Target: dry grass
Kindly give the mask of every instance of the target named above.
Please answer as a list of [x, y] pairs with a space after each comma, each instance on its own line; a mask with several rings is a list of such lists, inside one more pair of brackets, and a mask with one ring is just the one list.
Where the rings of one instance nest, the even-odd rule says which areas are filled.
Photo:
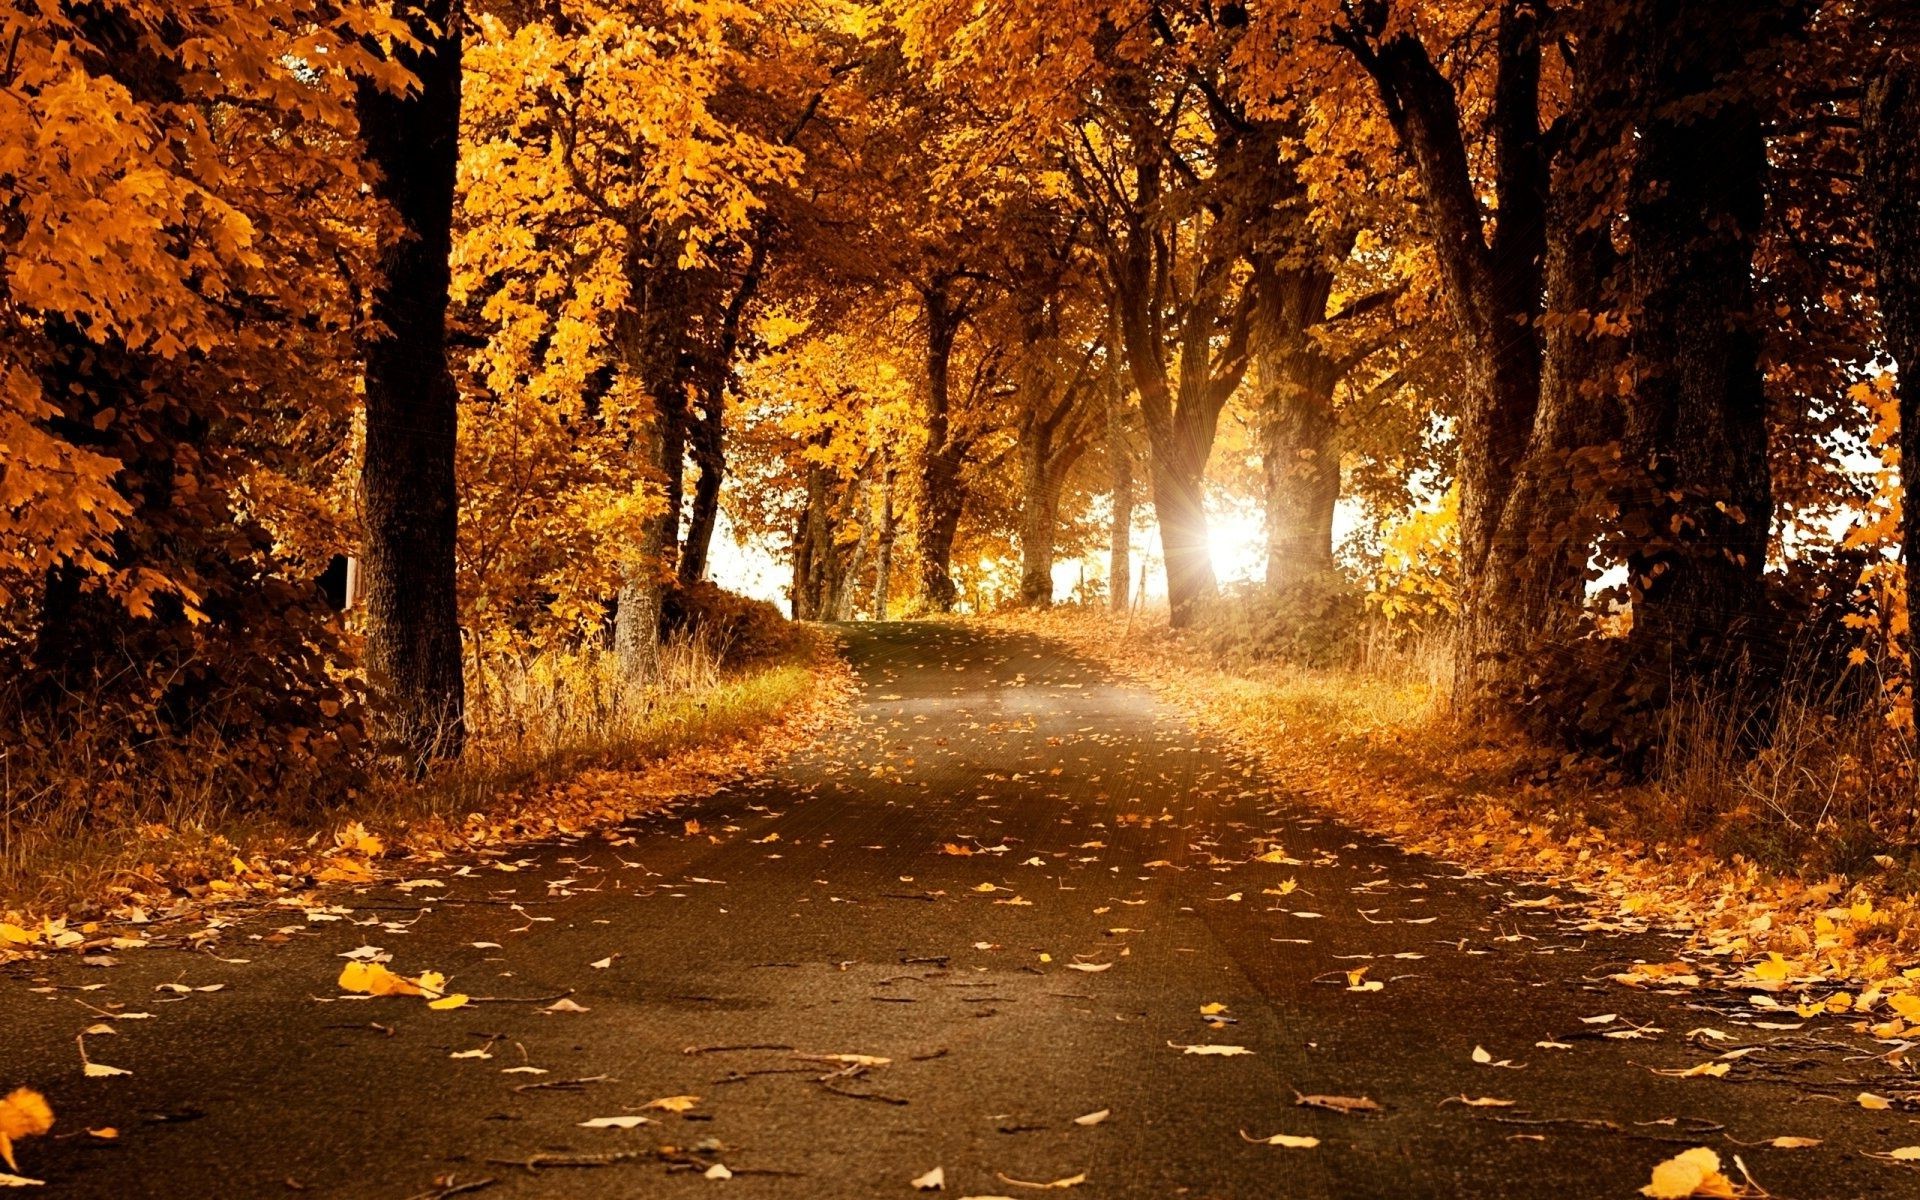
[[737, 670], [723, 670], [717, 647], [684, 639], [666, 647], [658, 674], [642, 686], [623, 680], [608, 654], [595, 649], [489, 662], [469, 668], [469, 750], [461, 762], [415, 782], [393, 764], [356, 771], [320, 766], [287, 773], [270, 795], [249, 784], [215, 730], [168, 740], [105, 719], [50, 735], [12, 738], [0, 756], [0, 910], [85, 914], [134, 894], [199, 893], [235, 859], [293, 858], [351, 820], [392, 837], [413, 828], [513, 821], [516, 808], [545, 785], [593, 768], [637, 769], [681, 752], [712, 749], [741, 741], [808, 705], [832, 656], [823, 642], [805, 642], [784, 658]]
[[1886, 721], [1878, 689], [1855, 680], [1818, 687], [1809, 671], [1793, 675], [1763, 703], [1738, 693], [1683, 700], [1663, 715], [1663, 738], [1647, 780], [1626, 780], [1607, 766], [1539, 745], [1497, 722], [1463, 719], [1451, 703], [1452, 647], [1444, 637], [1411, 637], [1370, 628], [1350, 665], [1320, 670], [1281, 662], [1209, 661], [1195, 639], [1170, 636], [1163, 619], [1132, 622], [1117, 631], [1099, 615], [1064, 613], [1038, 621], [1109, 657], [1151, 667], [1136, 673], [1207, 697], [1210, 719], [1256, 741], [1336, 758], [1355, 776], [1372, 776], [1420, 797], [1419, 821], [1443, 825], [1492, 806], [1563, 836], [1595, 828], [1621, 845], [1691, 844], [1708, 854], [1806, 878], [1874, 875], [1897, 891], [1920, 887], [1920, 765], [1913, 736]]
[[[1753, 708], [1676, 709], [1659, 779], [1629, 784], [1600, 766], [1533, 745], [1510, 730], [1460, 721], [1447, 702], [1444, 647], [1395, 644], [1349, 669], [1315, 671], [1275, 664], [1224, 669], [1159, 621], [1117, 622], [1101, 614], [1071, 612], [1000, 619], [1065, 641], [1178, 703], [1196, 723], [1259, 757], [1282, 790], [1340, 819], [1461, 865], [1547, 880], [1585, 894], [1598, 927], [1668, 926], [1691, 932], [1691, 946], [1712, 948], [1716, 974], [1776, 950], [1810, 972], [1855, 984], [1882, 980], [1888, 964], [1920, 948], [1920, 855], [1897, 831], [1911, 828], [1913, 750], [1878, 719], [1850, 718], [1825, 696], [1780, 707], [1769, 718], [1773, 744], [1757, 756], [1739, 748], [1730, 714], [1757, 717]], [[1835, 934], [1834, 906], [1844, 899], [1843, 930]]]

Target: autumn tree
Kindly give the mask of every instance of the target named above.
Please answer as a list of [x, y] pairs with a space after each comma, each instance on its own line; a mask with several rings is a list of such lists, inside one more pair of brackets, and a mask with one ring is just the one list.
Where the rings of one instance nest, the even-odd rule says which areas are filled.
[[[0, 326], [0, 644], [11, 682], [4, 707], [10, 747], [56, 749], [99, 729], [133, 730], [121, 745], [88, 750], [101, 790], [77, 799], [96, 814], [167, 792], [163, 763], [190, 770], [178, 748], [227, 767], [211, 790], [239, 805], [302, 777], [328, 797], [351, 785], [359, 716], [342, 627], [311, 580], [349, 541], [326, 501], [327, 465], [341, 461], [353, 402], [362, 291], [372, 283], [371, 235], [382, 217], [364, 192], [353, 107], [357, 81], [399, 89], [407, 78], [366, 47], [399, 31], [373, 8], [285, 2], [234, 9], [164, 3], [145, 6], [46, 5], [0, 18], [6, 100], [0, 107], [0, 151], [8, 179], [0, 235], [6, 294]], [[80, 781], [47, 780], [43, 799]]]
[[1862, 109], [1865, 193], [1875, 251], [1874, 268], [1886, 353], [1895, 365], [1899, 427], [1899, 472], [1906, 488], [1901, 543], [1905, 571], [1909, 661], [1920, 661], [1920, 638], [1911, 627], [1920, 606], [1920, 503], [1915, 503], [1913, 481], [1920, 478], [1920, 144], [1920, 21], [1897, 5], [1883, 5], [1875, 14], [1880, 63], [1869, 73]]

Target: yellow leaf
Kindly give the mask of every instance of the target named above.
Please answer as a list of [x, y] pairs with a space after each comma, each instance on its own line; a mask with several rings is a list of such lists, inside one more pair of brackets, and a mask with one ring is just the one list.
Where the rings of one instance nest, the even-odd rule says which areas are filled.
[[1891, 1102], [1887, 1099], [1872, 1093], [1863, 1091], [1857, 1095], [1857, 1103], [1864, 1109], [1875, 1111], [1883, 1111], [1891, 1108]]
[[699, 1103], [701, 1097], [690, 1095], [679, 1095], [655, 1099], [646, 1104], [643, 1108], [680, 1113], [686, 1112]]
[[1246, 1142], [1292, 1148], [1312, 1148], [1320, 1145], [1318, 1137], [1277, 1134], [1266, 1137], [1253, 1137], [1247, 1134], [1245, 1130], [1241, 1130], [1240, 1135]]
[[1781, 1136], [1773, 1139], [1767, 1144], [1774, 1148], [1791, 1149], [1813, 1148], [1822, 1144], [1822, 1139], [1794, 1136]]
[[347, 992], [366, 994], [374, 996], [419, 995], [425, 994], [420, 984], [394, 973], [381, 964], [350, 960], [343, 968], [337, 982], [340, 989]]
[[12, 1170], [18, 1170], [12, 1144], [16, 1139], [43, 1135], [52, 1127], [54, 1115], [44, 1095], [22, 1086], [0, 1099], [0, 1156]]
[[451, 993], [429, 1001], [428, 1008], [436, 1010], [449, 1010], [463, 1007], [469, 1003], [470, 997], [465, 994]]
[[1731, 1182], [1720, 1170], [1720, 1157], [1710, 1149], [1702, 1147], [1691, 1149], [1658, 1164], [1653, 1170], [1651, 1182], [1640, 1193], [1655, 1200], [1686, 1200], [1690, 1197], [1733, 1197], [1735, 1193]]

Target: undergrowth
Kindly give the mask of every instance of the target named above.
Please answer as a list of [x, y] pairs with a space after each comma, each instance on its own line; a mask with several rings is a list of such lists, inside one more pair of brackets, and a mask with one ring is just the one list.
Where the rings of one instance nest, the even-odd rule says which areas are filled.
[[[469, 663], [468, 748], [462, 760], [418, 780], [394, 763], [318, 762], [264, 794], [231, 768], [217, 730], [201, 729], [187, 736], [141, 735], [117, 718], [65, 723], [56, 736], [14, 736], [0, 752], [0, 909], [85, 915], [104, 911], [133, 897], [200, 893], [245, 860], [292, 860], [352, 821], [393, 842], [424, 826], [481, 828], [511, 821], [541, 788], [592, 768], [636, 768], [684, 751], [716, 749], [744, 739], [808, 705], [832, 654], [817, 636], [796, 636], [743, 653], [714, 631], [690, 627], [668, 641], [655, 677], [639, 685], [622, 678], [610, 653], [594, 647]], [[78, 705], [108, 715], [113, 705]]]
[[[1205, 688], [1209, 713], [1253, 739], [1303, 753], [1313, 746], [1350, 759], [1357, 770], [1392, 779], [1420, 799], [1412, 818], [1440, 825], [1492, 805], [1561, 835], [1597, 828], [1620, 846], [1692, 845], [1703, 853], [1805, 878], [1876, 876], [1896, 892], [1920, 889], [1920, 778], [1913, 734], [1889, 724], [1877, 704], [1877, 688], [1821, 683], [1794, 673], [1772, 682], [1765, 697], [1732, 692], [1681, 697], [1660, 716], [1660, 737], [1643, 775], [1633, 777], [1602, 758], [1567, 752], [1533, 741], [1512, 724], [1462, 715], [1451, 702], [1452, 648], [1444, 634], [1411, 634], [1365, 618], [1331, 636], [1311, 621], [1287, 638], [1265, 639], [1265, 625], [1299, 615], [1297, 603], [1215, 608], [1193, 632], [1170, 636], [1163, 619], [1130, 624], [1117, 655], [1140, 661], [1179, 659], [1191, 687]], [[1107, 629], [1101, 638], [1118, 648], [1102, 614], [1059, 613], [1051, 621]], [[1314, 611], [1338, 603], [1316, 599]]]

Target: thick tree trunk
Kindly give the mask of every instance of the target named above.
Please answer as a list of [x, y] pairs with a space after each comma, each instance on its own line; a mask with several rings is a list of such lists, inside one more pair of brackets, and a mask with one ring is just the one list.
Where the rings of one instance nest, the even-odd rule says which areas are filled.
[[1109, 384], [1106, 435], [1111, 505], [1108, 581], [1110, 606], [1113, 612], [1127, 612], [1131, 602], [1131, 537], [1135, 503], [1134, 458], [1129, 436], [1123, 379], [1116, 369]]
[[457, 500], [455, 466], [458, 395], [448, 367], [446, 338], [451, 232], [459, 133], [462, 14], [457, 0], [423, 0], [410, 19], [421, 50], [396, 50], [396, 55], [421, 81], [418, 92], [400, 97], [363, 84], [357, 103], [368, 154], [382, 174], [375, 191], [404, 222], [405, 234], [381, 251], [383, 278], [372, 296], [372, 314], [386, 332], [367, 348], [365, 383], [366, 434], [362, 486], [367, 625], [366, 660], [369, 677], [383, 695], [378, 731], [418, 762], [459, 755], [464, 741], [464, 689], [456, 585]]
[[1524, 684], [1541, 648], [1565, 647], [1582, 634], [1589, 564], [1604, 507], [1603, 468], [1621, 428], [1619, 376], [1624, 347], [1613, 223], [1615, 159], [1625, 153], [1634, 52], [1643, 46], [1633, 26], [1602, 10], [1579, 29], [1582, 54], [1566, 124], [1569, 135], [1554, 161], [1547, 219], [1543, 372], [1531, 439], [1500, 516], [1467, 639], [1485, 660], [1488, 674], [1511, 687]]
[[951, 611], [958, 597], [950, 572], [951, 553], [964, 503], [960, 474], [965, 447], [953, 439], [950, 421], [952, 351], [961, 323], [944, 289], [936, 285], [925, 293], [927, 332], [926, 365], [926, 441], [921, 469], [918, 543], [922, 600], [930, 610], [943, 613]]
[[1501, 0], [1495, 49], [1497, 66], [1489, 115], [1496, 162], [1493, 189], [1498, 219], [1491, 241], [1486, 236], [1478, 187], [1469, 166], [1461, 110], [1452, 87], [1413, 31], [1397, 32], [1374, 44], [1386, 25], [1387, 5], [1362, 7], [1363, 23], [1335, 31], [1377, 82], [1388, 116], [1415, 166], [1443, 289], [1465, 352], [1457, 422], [1460, 557], [1466, 619], [1462, 623], [1455, 682], [1456, 695], [1470, 701], [1501, 668], [1477, 641], [1489, 624], [1481, 615], [1482, 597], [1504, 589], [1492, 550], [1516, 471], [1528, 445], [1539, 399], [1541, 360], [1537, 324], [1542, 294], [1548, 172], [1539, 120], [1541, 4], [1536, 0]]
[[963, 507], [957, 481], [957, 470], [946, 468], [929, 471], [925, 481], [928, 489], [922, 504], [919, 550], [921, 570], [921, 594], [928, 607], [935, 612], [951, 612], [959, 595], [950, 574], [951, 556]]
[[794, 617], [798, 620], [825, 620], [832, 618], [832, 607], [839, 589], [840, 570], [835, 543], [834, 501], [832, 481], [827, 468], [812, 464], [807, 474], [807, 504], [796, 543], [795, 578], [793, 600]]
[[1204, 509], [1203, 462], [1195, 463], [1190, 455], [1156, 455], [1151, 465], [1151, 481], [1166, 570], [1171, 623], [1177, 628], [1190, 627], [1198, 617], [1198, 609], [1218, 591], [1211, 560], [1208, 526]]
[[1870, 81], [1863, 109], [1866, 183], [1876, 254], [1877, 292], [1885, 350], [1896, 364], [1900, 429], [1900, 473], [1904, 495], [1902, 541], [1909, 623], [1907, 647], [1910, 662], [1920, 663], [1920, 46], [1908, 38], [1920, 33], [1920, 16], [1907, 29], [1894, 31], [1904, 39], [1891, 47], [1888, 65]]
[[1053, 600], [1053, 570], [1059, 487], [1050, 463], [1047, 448], [1037, 436], [1028, 435], [1020, 446], [1022, 489], [1021, 535], [1022, 567], [1020, 603], [1035, 607], [1049, 607]]
[[1262, 392], [1259, 413], [1268, 551], [1266, 581], [1269, 588], [1281, 589], [1333, 572], [1333, 520], [1341, 483], [1337, 422], [1332, 409], [1336, 378], [1335, 365], [1313, 344], [1306, 327], [1288, 330], [1261, 357], [1258, 370]]
[[1628, 561], [1634, 597], [1633, 634], [1654, 666], [1678, 677], [1710, 673], [1736, 650], [1745, 623], [1758, 613], [1772, 511], [1763, 387], [1754, 317], [1753, 250], [1764, 207], [1765, 144], [1760, 117], [1745, 103], [1712, 93], [1726, 73], [1741, 69], [1741, 40], [1720, 35], [1717, 5], [1700, 0], [1655, 0], [1653, 36], [1669, 49], [1642, 90], [1652, 114], [1642, 125], [1633, 180], [1629, 274], [1634, 316], [1629, 342], [1633, 386], [1625, 407], [1627, 463], [1642, 480], [1621, 502], [1620, 522], [1634, 546]]

